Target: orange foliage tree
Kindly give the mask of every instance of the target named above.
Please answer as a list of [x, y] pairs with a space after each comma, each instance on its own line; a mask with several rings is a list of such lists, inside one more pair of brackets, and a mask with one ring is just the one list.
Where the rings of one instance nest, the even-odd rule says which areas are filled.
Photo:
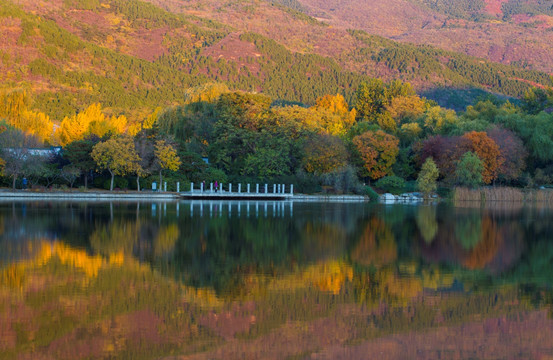
[[499, 170], [504, 160], [500, 155], [501, 155], [498, 145], [484, 132], [470, 131], [462, 136], [469, 141], [467, 144], [469, 148], [468, 151], [472, 151], [478, 155], [483, 164], [484, 168], [482, 175], [483, 182], [488, 185], [497, 178]]
[[364, 164], [364, 176], [370, 177], [371, 179], [376, 180], [387, 175], [390, 171], [392, 166], [395, 162], [399, 151], [399, 140], [394, 136], [388, 134], [381, 130], [375, 131], [368, 131], [360, 135], [354, 137], [352, 141]]

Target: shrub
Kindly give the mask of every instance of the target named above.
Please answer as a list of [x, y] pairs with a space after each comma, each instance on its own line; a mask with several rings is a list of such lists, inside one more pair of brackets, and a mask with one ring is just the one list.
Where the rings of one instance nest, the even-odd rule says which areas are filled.
[[[118, 177], [114, 177], [114, 189], [116, 188], [120, 189], [125, 190], [129, 189], [129, 183], [127, 178]], [[103, 182], [103, 189], [109, 190], [110, 189], [111, 179], [108, 179]]]
[[322, 179], [323, 181], [323, 185], [332, 187], [336, 193], [363, 193], [362, 187], [356, 174], [355, 170], [351, 166], [347, 166], [333, 172], [323, 175]]
[[386, 176], [377, 181], [375, 184], [376, 187], [383, 190], [383, 191], [388, 192], [394, 194], [398, 194], [402, 193], [405, 189], [406, 184], [405, 180], [399, 177], [395, 176]]
[[374, 191], [370, 186], [365, 186], [364, 189], [364, 195], [368, 196], [372, 202], [377, 202], [379, 199], [379, 194]]

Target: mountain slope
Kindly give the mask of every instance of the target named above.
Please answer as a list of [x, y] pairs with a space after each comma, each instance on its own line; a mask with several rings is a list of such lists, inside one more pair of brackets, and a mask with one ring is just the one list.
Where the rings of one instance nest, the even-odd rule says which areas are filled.
[[543, 71], [553, 74], [553, 59], [551, 55], [551, 44], [553, 44], [553, 17], [552, 2], [545, 0], [460, 0], [453, 1], [407, 0], [371, 1], [351, 0], [298, 0], [307, 13], [313, 15], [334, 26], [364, 30], [372, 34], [380, 35], [397, 41], [432, 45], [440, 48], [507, 64], [513, 64]]
[[318, 96], [341, 92], [351, 101], [356, 88], [366, 77], [379, 77], [390, 80], [397, 78], [412, 82], [421, 92], [444, 87], [487, 90], [511, 96], [520, 96], [529, 86], [549, 83], [547, 74], [486, 62], [482, 60], [425, 46], [406, 45], [364, 33], [326, 25], [290, 8], [260, 0], [231, 1], [223, 3], [213, 0], [152, 0], [148, 2], [137, 0], [54, 0], [46, 1], [19, 0], [0, 2], [0, 72], [4, 88], [28, 87], [34, 95], [34, 107], [49, 114], [56, 122], [94, 102], [100, 102], [114, 114], [123, 113], [132, 118], [142, 118], [155, 108], [181, 102], [186, 88], [210, 81], [226, 82], [234, 89], [262, 91], [278, 100], [312, 103]]

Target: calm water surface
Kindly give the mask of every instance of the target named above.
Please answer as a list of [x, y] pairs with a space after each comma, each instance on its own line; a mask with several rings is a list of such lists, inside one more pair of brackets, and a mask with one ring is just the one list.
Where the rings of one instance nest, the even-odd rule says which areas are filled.
[[0, 202], [0, 359], [154, 358], [159, 359], [295, 359], [299, 358], [334, 359], [463, 359], [467, 358], [550, 359], [553, 354], [553, 210], [546, 208], [504, 204], [484, 208], [469, 204], [465, 206], [389, 206], [358, 203], [220, 202], [124, 203]]

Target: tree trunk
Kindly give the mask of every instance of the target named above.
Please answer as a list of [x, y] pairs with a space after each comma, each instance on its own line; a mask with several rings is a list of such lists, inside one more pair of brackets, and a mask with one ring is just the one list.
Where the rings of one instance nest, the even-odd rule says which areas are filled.
[[111, 180], [110, 191], [113, 191], [114, 183], [114, 175], [115, 174], [111, 173]]
[[161, 192], [163, 191], [162, 182], [162, 170], [160, 170], [159, 175], [159, 191]]
[[89, 172], [85, 171], [84, 176], [84, 184], [86, 190], [88, 187], [88, 173]]
[[137, 185], [137, 191], [140, 192], [140, 177], [138, 176], [136, 177]]
[[14, 176], [13, 177], [13, 184], [12, 182], [13, 190], [17, 189], [16, 188], [16, 178], [18, 177]]

